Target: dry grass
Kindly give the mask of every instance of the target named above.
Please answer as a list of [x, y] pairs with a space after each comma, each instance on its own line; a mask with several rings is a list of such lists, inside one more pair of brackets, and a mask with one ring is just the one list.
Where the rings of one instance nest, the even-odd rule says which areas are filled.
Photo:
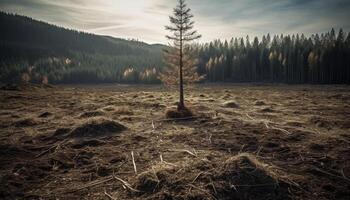
[[171, 107], [173, 108], [168, 108], [165, 112], [165, 117], [168, 119], [175, 119], [186, 118], [194, 116], [193, 112], [188, 108], [186, 107], [180, 110], [175, 107]]
[[70, 136], [75, 138], [86, 137], [94, 138], [104, 136], [110, 134], [118, 133], [126, 129], [126, 127], [118, 122], [111, 120], [103, 118], [93, 118], [79, 125], [75, 128], [74, 128], [70, 134]]
[[[208, 160], [201, 158], [197, 158], [193, 160], [181, 163], [169, 164], [162, 162], [152, 166], [147, 170], [136, 177], [134, 185], [140, 192], [145, 194], [152, 199], [158, 196], [164, 195], [164, 192], [176, 199], [187, 199], [195, 196], [199, 199], [226, 199], [226, 197], [241, 199], [264, 199], [268, 198], [279, 199], [289, 199], [290, 192], [288, 190], [289, 187], [294, 187], [298, 186], [294, 181], [294, 176], [289, 175], [276, 167], [259, 161], [253, 154], [243, 153], [227, 159], [223, 158], [218, 158], [214, 163]], [[257, 187], [261, 193], [257, 193]]]
[[238, 103], [234, 101], [227, 101], [223, 103], [223, 106], [229, 108], [239, 108], [240, 107]]
[[104, 116], [105, 114], [104, 112], [100, 111], [87, 111], [89, 112], [85, 112], [80, 115], [80, 118], [89, 118], [93, 117]]
[[112, 114], [117, 115], [133, 115], [134, 113], [130, 107], [124, 106], [122, 107], [116, 107], [114, 113]]
[[[186, 96], [189, 101], [185, 103], [197, 113], [191, 120], [167, 120], [164, 115], [165, 105], [172, 105], [176, 96], [175, 93], [150, 86], [141, 88], [131, 87], [87, 88], [79, 89], [63, 88], [40, 88], [33, 90], [0, 90], [0, 149], [2, 153], [0, 157], [0, 198], [9, 199], [48, 199], [52, 198], [65, 199], [97, 199], [112, 198], [137, 200], [146, 199], [216, 199], [220, 200], [239, 199], [349, 199], [349, 149], [350, 139], [349, 132], [350, 98], [349, 88], [344, 86], [330, 87], [326, 86], [322, 87], [312, 86], [308, 93], [302, 90], [304, 86], [296, 87], [246, 86], [206, 87], [195, 90]], [[222, 106], [225, 100], [234, 100], [239, 109]], [[104, 117], [94, 117], [94, 111], [102, 112]], [[261, 111], [265, 108], [273, 108], [272, 113]], [[78, 117], [84, 112], [89, 113], [85, 118]], [[258, 100], [268, 104], [259, 107]], [[135, 94], [139, 94], [139, 98], [134, 98]], [[145, 102], [143, 96], [149, 96]]]

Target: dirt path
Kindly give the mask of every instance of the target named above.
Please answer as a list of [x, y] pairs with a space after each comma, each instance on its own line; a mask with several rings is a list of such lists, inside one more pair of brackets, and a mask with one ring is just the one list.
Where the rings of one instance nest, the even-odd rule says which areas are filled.
[[155, 87], [78, 88], [22, 88], [18, 91], [0, 90], [0, 198], [9, 199], [21, 198], [34, 199], [204, 199], [347, 199], [350, 195], [350, 87], [310, 86], [213, 86], [197, 88], [191, 95], [187, 95], [188, 104], [197, 114], [197, 118], [180, 121], [165, 121], [163, 116], [167, 106], [173, 105], [177, 98], [176, 93]]

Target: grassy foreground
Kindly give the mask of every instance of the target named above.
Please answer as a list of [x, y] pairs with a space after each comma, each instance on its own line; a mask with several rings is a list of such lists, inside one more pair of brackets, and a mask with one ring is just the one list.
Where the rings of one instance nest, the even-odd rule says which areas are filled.
[[190, 94], [187, 93], [187, 104], [197, 116], [193, 118], [179, 121], [165, 120], [164, 114], [167, 107], [174, 106], [177, 99], [177, 93], [155, 86], [127, 86], [83, 88], [61, 87], [46, 88], [30, 87], [3, 88], [0, 92], [0, 198], [59, 199], [316, 199], [345, 199], [350, 196], [350, 91], [348, 86], [229, 86], [208, 86], [197, 88]]

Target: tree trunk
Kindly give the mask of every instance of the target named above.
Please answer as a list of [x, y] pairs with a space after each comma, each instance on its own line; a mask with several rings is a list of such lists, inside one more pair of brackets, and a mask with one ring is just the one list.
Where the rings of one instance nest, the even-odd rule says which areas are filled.
[[183, 65], [183, 45], [182, 34], [182, 30], [180, 27], [180, 56], [179, 77], [180, 77], [179, 90], [180, 95], [179, 98], [178, 110], [181, 110], [185, 108], [184, 102], [184, 98], [183, 83], [183, 71], [182, 73]]

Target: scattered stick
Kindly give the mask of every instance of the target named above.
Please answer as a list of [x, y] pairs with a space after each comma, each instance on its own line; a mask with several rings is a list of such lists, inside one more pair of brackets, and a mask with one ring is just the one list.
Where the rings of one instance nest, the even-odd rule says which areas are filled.
[[197, 154], [185, 149], [182, 149], [178, 150], [173, 150], [179, 152], [184, 152], [189, 154], [195, 157], [198, 157]]
[[35, 158], [38, 158], [46, 154], [47, 153], [48, 153], [52, 150], [57, 148], [58, 146], [59, 145], [55, 145], [46, 150], [35, 156]]
[[289, 135], [292, 134], [290, 132], [284, 129], [276, 127], [270, 127], [271, 129], [278, 130], [285, 133]]
[[234, 189], [237, 193], [238, 191], [235, 185], [233, 184], [232, 183], [231, 187], [234, 188]]
[[239, 152], [238, 153], [238, 154], [242, 153], [243, 150], [245, 146], [245, 144], [243, 144]]
[[190, 117], [178, 118], [171, 118], [167, 119], [155, 120], [158, 122], [174, 121], [179, 121], [183, 120], [196, 119], [200, 117], [198, 116], [194, 116]]
[[278, 183], [268, 183], [264, 184], [259, 184], [245, 185], [246, 184], [238, 185], [234, 185], [234, 188], [239, 187], [260, 187], [269, 186], [278, 185]]
[[102, 180], [98, 180], [91, 182], [79, 187], [75, 188], [72, 189], [67, 192], [68, 193], [73, 193], [87, 188], [99, 185], [113, 180], [114, 178], [113, 176], [110, 176], [106, 177], [106, 178]]
[[140, 192], [142, 191], [132, 188], [130, 184], [122, 179], [114, 175], [113, 174], [114, 179], [115, 179], [121, 182], [123, 185], [124, 186], [134, 192]]
[[134, 154], [132, 150], [131, 152], [132, 160], [134, 168], [135, 174], [137, 175], [138, 174], [137, 171], [136, 165], [134, 157]]
[[112, 200], [116, 200], [118, 199], [114, 197], [106, 192], [106, 190], [104, 190], [104, 194], [110, 199]]
[[205, 172], [200, 172], [193, 180], [191, 183], [194, 183], [199, 177], [200, 176]]
[[260, 122], [264, 123], [265, 127], [268, 129], [278, 130], [289, 135], [290, 134], [291, 134], [290, 132], [285, 129], [279, 128], [280, 127], [269, 126], [269, 123], [275, 124], [278, 125], [278, 124], [271, 122], [267, 120], [262, 119], [262, 120], [255, 119], [252, 117], [247, 113], [246, 112], [246, 116], [251, 120]]
[[210, 179], [210, 184], [212, 187], [215, 193], [216, 195], [217, 193], [217, 191], [215, 186], [211, 178]]
[[304, 161], [304, 157], [302, 156], [300, 152], [299, 151], [299, 155], [302, 161]]
[[315, 170], [324, 174], [337, 178], [339, 178], [346, 181], [350, 182], [350, 180], [345, 177], [336, 175], [326, 171], [320, 169], [316, 167], [315, 166]]
[[265, 127], [269, 129], [271, 127], [269, 127], [267, 122], [265, 121], [264, 120]]
[[247, 112], [246, 115], [249, 119], [254, 120], [256, 120], [252, 117], [251, 117]]
[[256, 154], [256, 156], [259, 156], [260, 153], [263, 148], [263, 146], [260, 146]]
[[178, 166], [172, 163], [167, 162], [163, 160], [162, 154], [160, 154], [160, 159], [162, 164], [163, 163], [167, 165], [174, 166], [172, 167], [176, 167]]
[[62, 141], [46, 150], [35, 156], [35, 158], [38, 158], [46, 154], [47, 153], [52, 152], [50, 151], [54, 149], [57, 150], [60, 146], [61, 145], [67, 141], [69, 140], [66, 139]]
[[154, 131], [155, 129], [155, 127], [153, 119], [152, 121], [152, 127]]
[[209, 134], [209, 138], [208, 138], [210, 145], [212, 142], [211, 137], [212, 139], [212, 134]]
[[192, 184], [189, 184], [187, 185], [193, 188], [203, 192], [207, 194], [213, 198], [214, 199], [218, 199], [216, 197], [209, 192]]
[[345, 173], [344, 172], [344, 168], [342, 168], [341, 173], [344, 178], [345, 179], [350, 181], [350, 179], [346, 177]]

